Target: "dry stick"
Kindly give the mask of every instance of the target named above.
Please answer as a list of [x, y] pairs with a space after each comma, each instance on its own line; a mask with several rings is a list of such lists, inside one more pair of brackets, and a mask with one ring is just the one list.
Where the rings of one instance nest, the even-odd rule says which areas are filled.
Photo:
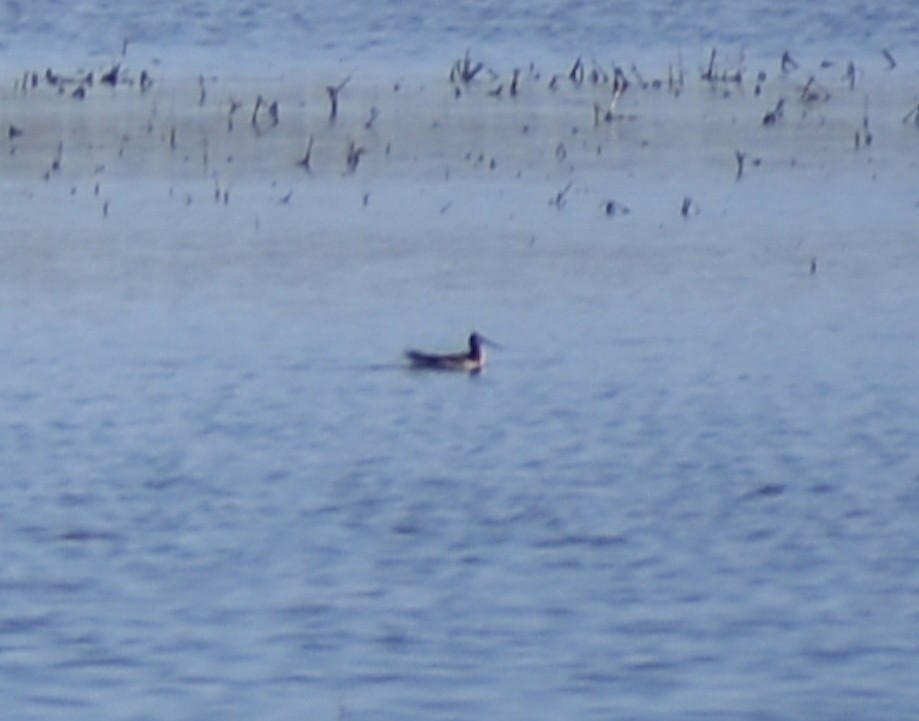
[[514, 68], [513, 73], [512, 79], [510, 84], [509, 91], [511, 97], [516, 97], [518, 90], [518, 85], [520, 74], [519, 68]]
[[579, 55], [568, 74], [568, 78], [576, 85], [580, 86], [583, 82], [584, 76], [584, 66], [581, 58]]
[[228, 117], [228, 127], [227, 125], [228, 132], [232, 132], [233, 128], [233, 116], [236, 111], [241, 108], [241, 102], [231, 98], [230, 107]]
[[550, 201], [550, 205], [560, 209], [564, 207], [566, 203], [565, 197], [568, 192], [573, 186], [573, 181], [570, 181], [563, 189], [558, 192], [554, 198]]
[[347, 171], [351, 173], [355, 172], [361, 156], [365, 153], [365, 149], [356, 145], [355, 141], [350, 141], [346, 161], [347, 167]]
[[203, 139], [203, 151], [202, 155], [203, 167], [205, 173], [207, 173], [209, 165], [208, 139], [206, 135]]
[[606, 84], [609, 80], [609, 75], [599, 62], [594, 59], [592, 61], [591, 80], [593, 84]]
[[692, 215], [698, 215], [700, 211], [698, 207], [690, 196], [685, 196], [681, 208], [681, 214], [684, 218], [688, 218]]
[[911, 118], [918, 127], [919, 125], [919, 104], [917, 104], [905, 115], [902, 121], [903, 124], [909, 122]]
[[250, 124], [257, 128], [257, 115], [260, 108], [264, 101], [261, 95], [258, 95], [253, 111], [250, 121]]
[[370, 115], [364, 126], [367, 131], [371, 130], [374, 123], [379, 116], [379, 112], [376, 106], [372, 106], [370, 111]]
[[679, 95], [684, 85], [684, 73], [681, 55], [678, 61], [677, 73], [674, 77], [674, 69], [672, 63], [668, 65], [668, 88], [671, 93], [675, 95]]
[[51, 171], [57, 172], [60, 171], [61, 167], [63, 151], [63, 142], [61, 141], [58, 145], [57, 151], [55, 156], [52, 160]]
[[713, 48], [710, 57], [709, 63], [707, 68], [701, 76], [703, 80], [710, 81], [714, 81], [714, 66], [716, 55], [716, 48]]
[[894, 69], [897, 65], [896, 61], [892, 55], [887, 49], [883, 49], [882, 52], [889, 65], [889, 70]]
[[814, 76], [810, 76], [801, 93], [801, 100], [807, 103], [829, 100], [830, 96], [829, 92], [817, 81]]
[[866, 95], [864, 104], [863, 127], [864, 133], [865, 145], [870, 147], [873, 137], [869, 129], [869, 122], [868, 111], [869, 99]]
[[609, 110], [607, 114], [609, 120], [611, 119], [620, 98], [629, 87], [629, 83], [623, 71], [617, 66], [614, 70], [614, 74], [612, 88], [612, 96]]
[[334, 122], [337, 117], [338, 111], [338, 89], [333, 86], [327, 86], [327, 92], [329, 96], [331, 108], [330, 109], [329, 121]]
[[781, 60], [781, 70], [783, 74], [791, 70], [797, 69], [799, 66], [797, 62], [791, 57], [790, 53], [786, 49], [783, 53]]
[[114, 87], [118, 81], [118, 76], [121, 65], [116, 63], [109, 71], [103, 74], [100, 78], [101, 83], [110, 85]]
[[780, 98], [773, 110], [766, 113], [763, 119], [763, 125], [769, 126], [776, 124], [779, 119], [783, 116], [783, 109], [785, 101], [784, 98]]
[[638, 69], [636, 64], [632, 62], [630, 69], [632, 73], [635, 77], [637, 81], [639, 86], [643, 89], [647, 89], [649, 87], [649, 83], [646, 82], [641, 74]]
[[206, 96], [205, 80], [203, 75], [199, 75], [199, 106], [203, 106], [205, 102]]
[[480, 61], [473, 66], [470, 59], [469, 51], [467, 48], [463, 62], [462, 69], [461, 78], [464, 83], [470, 83], [480, 71], [484, 68], [484, 64]]
[[470, 83], [483, 68], [483, 63], [479, 62], [473, 66], [470, 57], [469, 49], [467, 49], [463, 59], [459, 68], [460, 72], [459, 76], [461, 81], [466, 84]]
[[854, 62], [850, 61], [847, 66], [845, 78], [849, 83], [849, 87], [850, 91], [854, 90], [856, 77], [856, 72]]
[[736, 180], [739, 181], [743, 175], [744, 165], [745, 158], [746, 154], [736, 149], [735, 155], [737, 162], [737, 167]]
[[348, 75], [338, 86], [327, 86], [326, 90], [329, 97], [331, 106], [330, 111], [329, 121], [333, 123], [336, 119], [338, 114], [338, 98], [340, 93], [350, 80], [352, 75]]
[[310, 163], [311, 159], [311, 154], [313, 147], [314, 139], [312, 135], [309, 138], [307, 148], [304, 156], [299, 162], [298, 160], [298, 165], [302, 166], [307, 172], [311, 172], [311, 167]]
[[469, 84], [484, 67], [483, 63], [479, 62], [474, 65], [472, 63], [469, 50], [467, 49], [462, 59], [455, 62], [450, 71], [450, 81], [454, 83], [458, 80], [464, 84]]

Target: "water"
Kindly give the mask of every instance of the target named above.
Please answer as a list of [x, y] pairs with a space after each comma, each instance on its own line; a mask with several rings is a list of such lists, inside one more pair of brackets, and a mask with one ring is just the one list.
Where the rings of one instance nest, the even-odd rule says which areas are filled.
[[915, 52], [919, 35], [919, 11], [911, 0], [899, 0], [870, 7], [854, 0], [802, 3], [791, 0], [745, 3], [711, 0], [702, 3], [677, 0], [599, 3], [578, 1], [534, 3], [514, 0], [467, 3], [422, 1], [369, 3], [352, 0], [311, 2], [307, 8], [298, 2], [234, 0], [219, 3], [181, 2], [151, 4], [140, 1], [72, 3], [60, 0], [9, 0], [0, 11], [0, 49], [22, 53], [39, 46], [45, 56], [56, 51], [71, 52], [75, 49], [110, 56], [120, 51], [125, 37], [160, 54], [169, 49], [196, 47], [231, 58], [244, 55], [253, 65], [276, 57], [409, 58], [416, 60], [460, 54], [468, 46], [493, 57], [509, 53], [539, 60], [551, 53], [568, 58], [579, 53], [605, 60], [610, 56], [633, 59], [636, 48], [682, 48], [691, 53], [711, 45], [742, 47], [776, 55], [787, 49], [794, 52], [879, 53], [882, 48]]
[[[401, 260], [352, 251], [348, 265], [326, 256], [283, 255], [294, 269], [245, 250], [249, 278], [218, 269], [210, 282], [112, 280], [110, 287], [31, 292], [4, 320], [2, 533], [0, 691], [16, 718], [511, 718], [907, 718], [919, 703], [914, 683], [919, 573], [915, 552], [919, 492], [914, 268], [891, 268], [886, 257], [818, 272], [731, 256], [700, 262], [694, 249], [673, 249], [665, 266], [653, 251], [618, 257], [619, 269], [591, 269], [601, 248], [574, 255], [570, 237], [544, 249], [516, 248], [517, 273], [491, 269], [494, 253], [445, 267], [438, 252]], [[505, 344], [483, 377], [410, 373], [397, 360], [404, 338], [439, 346], [464, 340], [429, 328], [465, 330], [472, 316]]]
[[[915, 136], [896, 114], [874, 116], [875, 154], [837, 153], [819, 121], [742, 146], [765, 156], [762, 170], [733, 182], [734, 136], [719, 145], [701, 132], [724, 107], [742, 119], [745, 106], [702, 96], [685, 157], [646, 122], [611, 138], [617, 165], [578, 171], [564, 209], [547, 202], [569, 177], [554, 161], [556, 138], [544, 129], [546, 160], [531, 162], [498, 119], [450, 136], [457, 147], [420, 135], [417, 165], [394, 150], [395, 171], [371, 153], [354, 177], [318, 168], [309, 180], [294, 166], [219, 172], [231, 180], [229, 205], [212, 202], [212, 178], [189, 180], [181, 157], [125, 143], [125, 172], [103, 139], [93, 138], [108, 167], [98, 175], [77, 131], [68, 141], [62, 181], [45, 182], [11, 153], [4, 160], [0, 288], [0, 690], [5, 714], [18, 719], [750, 719], [915, 718], [919, 627], [919, 339], [915, 231]], [[81, 36], [102, 22], [98, 52], [125, 34], [156, 47], [175, 31], [180, 41], [232, 50], [237, 29], [292, 44], [288, 7], [197, 6], [192, 23], [158, 7], [6, 3], [6, 61], [24, 37]], [[339, 5], [340, 12], [316, 10], [316, 28], [367, 23], [327, 51], [426, 54], [426, 40], [402, 49], [388, 30], [413, 15], [465, 43], [473, 21], [453, 5], [430, 11]], [[405, 345], [458, 348], [473, 327], [503, 343], [483, 376], [412, 373], [400, 361]], [[846, 11], [809, 6], [778, 13], [770, 3], [726, 27], [709, 19], [704, 41], [743, 42], [755, 16], [820, 40], [848, 25]], [[914, 9], [890, 4], [842, 39], [905, 45]], [[529, 32], [563, 52], [620, 25], [610, 20], [549, 36], [536, 17]], [[500, 158], [493, 173], [456, 163], [475, 137]], [[489, 14], [500, 45], [524, 13], [504, 4]], [[632, 208], [626, 217], [608, 218], [598, 208], [611, 195]], [[637, 96], [642, 118], [659, 118], [666, 101]], [[679, 217], [680, 199], [690, 191], [702, 209], [698, 218]], [[566, 136], [572, 164], [593, 154]], [[861, 122], [862, 97], [847, 116]]]

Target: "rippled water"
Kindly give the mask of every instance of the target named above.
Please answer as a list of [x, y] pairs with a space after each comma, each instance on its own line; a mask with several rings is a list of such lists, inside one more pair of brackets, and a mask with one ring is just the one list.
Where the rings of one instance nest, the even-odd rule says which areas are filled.
[[281, 54], [296, 57], [334, 56], [425, 57], [457, 54], [470, 45], [480, 52], [521, 51], [538, 60], [548, 54], [591, 54], [603, 59], [641, 48], [681, 47], [690, 52], [712, 45], [742, 46], [777, 55], [786, 50], [810, 52], [878, 53], [881, 48], [916, 49], [919, 36], [919, 10], [911, 0], [869, 4], [850, 0], [804, 3], [788, 0], [740, 3], [729, 0], [627, 2], [534, 2], [507, 0], [469, 3], [420, 1], [368, 3], [356, 0], [309, 2], [233, 0], [219, 3], [181, 2], [151, 4], [140, 0], [72, 3], [65, 0], [9, 0], [0, 11], [0, 46], [28, 52], [39, 46], [44, 53], [62, 49], [111, 54], [119, 50], [125, 37], [163, 52], [166, 48], [200, 46], [231, 57], [250, 50], [266, 60]]
[[[908, 718], [919, 705], [913, 678], [917, 660], [919, 379], [914, 252], [841, 260], [812, 277], [783, 258], [770, 261], [753, 248], [608, 249], [606, 241], [563, 237], [530, 245], [503, 235], [500, 248], [467, 238], [469, 254], [449, 247], [382, 252], [352, 240], [340, 264], [333, 249], [301, 256], [295, 239], [262, 227], [277, 256], [250, 246], [240, 267], [215, 268], [212, 280], [115, 279], [109, 287], [19, 290], [3, 320], [1, 545], [0, 692], [15, 718], [631, 718]], [[412, 373], [397, 358], [405, 343], [459, 344], [471, 318], [505, 345], [483, 377]]]
[[[240, 171], [227, 206], [199, 201], [213, 192], [209, 176], [187, 191], [160, 155], [140, 172], [99, 176], [112, 210], [102, 218], [85, 178], [62, 182], [0, 178], [6, 236], [0, 239], [0, 715], [18, 719], [754, 719], [913, 719], [919, 711], [915, 678], [919, 654], [919, 311], [912, 128], [875, 117], [877, 155], [809, 162], [803, 149], [827, 141], [819, 122], [795, 151], [806, 160], [793, 172], [767, 155], [762, 173], [742, 184], [690, 151], [672, 163], [642, 165], [641, 136], [654, 137], [654, 120], [624, 133], [614, 170], [578, 176], [565, 208], [550, 207], [547, 181], [413, 177], [281, 176], [280, 186]], [[857, 4], [764, 4], [742, 12], [730, 3], [617, 4], [613, 12], [577, 3], [529, 14], [522, 5], [454, 4], [312, 6], [312, 15], [279, 3], [159, 6], [6, 2], [3, 11], [7, 60], [22, 38], [94, 34], [102, 53], [126, 35], [155, 46], [167, 40], [231, 50], [248, 34], [257, 50], [275, 36], [288, 51], [305, 30], [322, 35], [327, 53], [385, 52], [422, 56], [438, 41], [538, 41], [551, 50], [623, 38], [637, 26], [637, 41], [747, 42], [764, 26], [777, 30], [759, 47], [782, 47], [790, 27], [798, 41], [864, 40], [863, 48], [914, 43], [915, 11], [908, 2], [869, 12]], [[458, 348], [473, 327], [503, 344], [478, 377], [410, 372], [399, 357], [406, 345]], [[609, 192], [632, 207], [630, 215], [608, 218], [599, 209]], [[698, 217], [680, 218], [677, 209], [687, 186], [703, 208]], [[703, 102], [695, 107], [700, 127], [721, 108]], [[496, 148], [506, 141], [492, 127], [475, 127]]]

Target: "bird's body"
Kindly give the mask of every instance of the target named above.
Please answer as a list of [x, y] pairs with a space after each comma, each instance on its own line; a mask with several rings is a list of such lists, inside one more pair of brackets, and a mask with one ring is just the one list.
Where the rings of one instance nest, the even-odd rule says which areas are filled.
[[484, 346], [484, 338], [474, 331], [469, 338], [469, 350], [465, 352], [445, 354], [430, 353], [417, 350], [406, 350], [406, 356], [414, 368], [423, 369], [459, 371], [473, 373], [479, 372], [484, 368], [486, 357]]

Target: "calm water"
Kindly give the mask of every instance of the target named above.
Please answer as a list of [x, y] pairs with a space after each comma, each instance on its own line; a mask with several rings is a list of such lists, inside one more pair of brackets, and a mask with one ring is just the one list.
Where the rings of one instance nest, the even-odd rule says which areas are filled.
[[[50, 185], [4, 186], [3, 222], [18, 234], [0, 242], [6, 268], [0, 299], [0, 693], [5, 714], [14, 719], [750, 719], [912, 719], [919, 713], [919, 329], [912, 161], [887, 159], [871, 174], [837, 177], [831, 172], [762, 181], [757, 193], [695, 177], [704, 212], [688, 223], [659, 211], [657, 195], [683, 192], [668, 176], [632, 191], [633, 215], [611, 220], [596, 211], [601, 198], [573, 193], [567, 213], [521, 202], [528, 189], [460, 186], [376, 189], [367, 211], [337, 213], [360, 189], [326, 180], [309, 199], [345, 231], [330, 234], [316, 214], [269, 214], [237, 183], [230, 207], [151, 203], [142, 184], [115, 197], [111, 219], [87, 218]], [[156, 46], [177, 32], [179, 42], [232, 48], [243, 29], [291, 48], [300, 27], [325, 35], [330, 52], [427, 52], [410, 29], [435, 27], [435, 37], [465, 43], [479, 22], [453, 4], [300, 11], [280, 3], [188, 5], [192, 19], [157, 6], [7, 2], [3, 11], [7, 60], [28, 37], [81, 37], [92, 27], [106, 47], [126, 34]], [[771, 49], [785, 30], [801, 40], [896, 46], [915, 42], [916, 11], [906, 2], [869, 13], [856, 3], [761, 5], [741, 14], [731, 3], [618, 6], [642, 28], [638, 42], [656, 43], [659, 25], [670, 41], [751, 42], [761, 22], [774, 29], [760, 46]], [[625, 34], [617, 14], [572, 6], [592, 19], [582, 24], [562, 9], [529, 16], [520, 5], [479, 5], [500, 44], [523, 23], [523, 40], [560, 50]], [[411, 373], [400, 362], [404, 346], [459, 347], [473, 326], [504, 344], [482, 377]], [[825, 204], [807, 202], [814, 186], [822, 188]], [[737, 24], [714, 23], [724, 9]]]

